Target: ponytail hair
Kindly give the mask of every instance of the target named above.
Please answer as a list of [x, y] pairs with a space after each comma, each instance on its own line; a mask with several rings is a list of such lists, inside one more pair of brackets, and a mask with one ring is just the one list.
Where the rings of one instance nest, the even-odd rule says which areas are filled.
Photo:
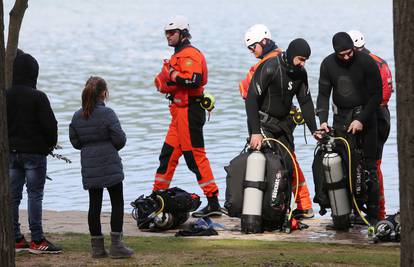
[[88, 119], [92, 113], [97, 103], [101, 96], [102, 92], [107, 91], [107, 86], [105, 81], [103, 78], [96, 76], [91, 76], [86, 82], [85, 87], [82, 93], [82, 106], [83, 112], [82, 114], [85, 119]]

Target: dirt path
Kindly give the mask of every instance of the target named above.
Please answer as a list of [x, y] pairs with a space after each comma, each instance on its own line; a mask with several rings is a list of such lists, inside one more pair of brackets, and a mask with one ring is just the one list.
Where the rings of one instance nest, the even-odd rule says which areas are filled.
[[[279, 232], [266, 232], [262, 234], [243, 234], [235, 229], [240, 229], [240, 219], [223, 216], [212, 221], [224, 225], [227, 230], [218, 229], [219, 236], [204, 237], [211, 239], [236, 239], [290, 241], [319, 242], [329, 243], [352, 244], [368, 244], [367, 231], [367, 227], [356, 225], [347, 232], [338, 232], [325, 229], [326, 225], [330, 223], [330, 220], [323, 218], [309, 219], [304, 221], [310, 228], [300, 231], [295, 231], [290, 234]], [[65, 211], [61, 212], [53, 211], [43, 211], [43, 225], [45, 233], [63, 233], [67, 232], [80, 233], [88, 233], [87, 216], [87, 212], [77, 211]], [[124, 221], [124, 236], [173, 236], [178, 230], [172, 230], [160, 233], [142, 231], [137, 228], [135, 221], [130, 214], [125, 214]], [[109, 224], [110, 218], [110, 213], [103, 213], [101, 217], [103, 232], [106, 234], [110, 232], [110, 228]], [[27, 218], [27, 211], [24, 210], [20, 212], [20, 220], [23, 233], [28, 233]], [[398, 246], [398, 243], [381, 243], [381, 245], [387, 245]], [[190, 218], [186, 224], [196, 219]]]

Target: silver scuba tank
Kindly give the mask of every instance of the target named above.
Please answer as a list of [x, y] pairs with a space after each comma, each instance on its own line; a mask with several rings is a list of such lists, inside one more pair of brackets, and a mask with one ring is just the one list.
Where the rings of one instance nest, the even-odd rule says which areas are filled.
[[261, 189], [264, 183], [266, 163], [266, 159], [262, 152], [256, 151], [251, 153], [247, 159], [245, 180], [244, 183], [244, 191], [243, 206], [241, 220], [241, 231], [244, 233], [258, 233], [262, 232], [262, 208], [263, 196], [264, 192]]
[[322, 163], [326, 180], [328, 192], [331, 208], [331, 213], [333, 220], [334, 225], [336, 229], [341, 230], [347, 229], [349, 226], [349, 216], [351, 212], [351, 207], [345, 180], [345, 173], [343, 169], [342, 161], [341, 157], [336, 152], [328, 151], [323, 157]]

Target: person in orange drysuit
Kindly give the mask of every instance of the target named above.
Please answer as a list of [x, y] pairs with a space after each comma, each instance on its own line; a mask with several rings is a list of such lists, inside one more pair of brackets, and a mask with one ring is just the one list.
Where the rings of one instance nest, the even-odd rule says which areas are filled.
[[380, 108], [377, 113], [378, 135], [378, 140], [377, 159], [376, 163], [379, 182], [379, 191], [380, 195], [379, 206], [379, 211], [378, 220], [384, 220], [386, 215], [383, 177], [381, 169], [381, 166], [383, 150], [384, 145], [388, 138], [390, 131], [390, 113], [388, 107], [388, 103], [390, 98], [393, 91], [392, 80], [392, 75], [390, 70], [386, 61], [371, 52], [365, 48], [365, 41], [364, 37], [361, 32], [354, 30], [348, 31], [348, 33], [353, 41], [355, 49], [363, 52], [369, 54], [373, 58], [377, 65], [380, 71], [381, 78], [382, 84], [382, 100], [380, 106]]
[[208, 71], [204, 55], [190, 43], [189, 25], [186, 18], [182, 16], [175, 16], [165, 27], [165, 34], [169, 46], [174, 47], [175, 51], [170, 60], [164, 60], [162, 70], [156, 77], [154, 83], [159, 92], [167, 95], [171, 102], [169, 107], [172, 119], [159, 158], [160, 164], [156, 172], [153, 191], [169, 188], [173, 176], [180, 157], [184, 155], [187, 166], [196, 176], [198, 183], [208, 200], [208, 205], [199, 211], [192, 213], [193, 217], [220, 216], [221, 210], [218, 198], [219, 191], [217, 186], [205, 151], [203, 133], [203, 129], [206, 119], [206, 112], [200, 105], [207, 80]]
[[[272, 58], [280, 56], [282, 52], [271, 38], [271, 34], [268, 28], [262, 24], [257, 24], [249, 28], [245, 35], [245, 43], [248, 48], [259, 61], [249, 69], [249, 71], [244, 79], [239, 84], [240, 93], [243, 99], [246, 100], [248, 93], [248, 89], [252, 78], [257, 68], [259, 68], [263, 63]], [[293, 152], [298, 168], [299, 183], [298, 194], [296, 200], [297, 207], [293, 212], [294, 217], [298, 219], [303, 218], [310, 218], [314, 217], [310, 195], [303, 173], [296, 159], [296, 156]], [[295, 193], [297, 181], [295, 172], [294, 171], [292, 189]], [[251, 135], [251, 127], [248, 123], [249, 133]], [[292, 122], [292, 127], [297, 126]]]

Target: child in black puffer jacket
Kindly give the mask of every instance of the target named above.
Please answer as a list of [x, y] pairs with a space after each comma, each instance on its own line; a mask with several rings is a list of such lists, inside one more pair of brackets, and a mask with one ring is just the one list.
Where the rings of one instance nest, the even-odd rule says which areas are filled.
[[110, 196], [112, 208], [111, 219], [111, 237], [112, 243], [110, 248], [109, 255], [114, 258], [132, 257], [133, 251], [124, 246], [121, 240], [122, 236], [123, 218], [124, 213], [123, 182], [124, 176], [122, 164], [118, 151], [124, 147], [126, 142], [126, 136], [114, 111], [110, 108], [105, 106], [104, 102], [108, 96], [108, 89], [105, 80], [99, 77], [90, 77], [87, 81], [84, 89], [82, 93], [82, 108], [75, 112], [69, 127], [70, 140], [74, 148], [81, 150], [81, 154], [82, 180], [84, 189], [89, 191], [89, 202], [88, 223], [91, 236], [92, 253], [92, 257], [96, 258], [109, 256], [104, 247], [104, 239], [101, 229], [100, 217], [102, 204], [103, 189], [107, 188]]

